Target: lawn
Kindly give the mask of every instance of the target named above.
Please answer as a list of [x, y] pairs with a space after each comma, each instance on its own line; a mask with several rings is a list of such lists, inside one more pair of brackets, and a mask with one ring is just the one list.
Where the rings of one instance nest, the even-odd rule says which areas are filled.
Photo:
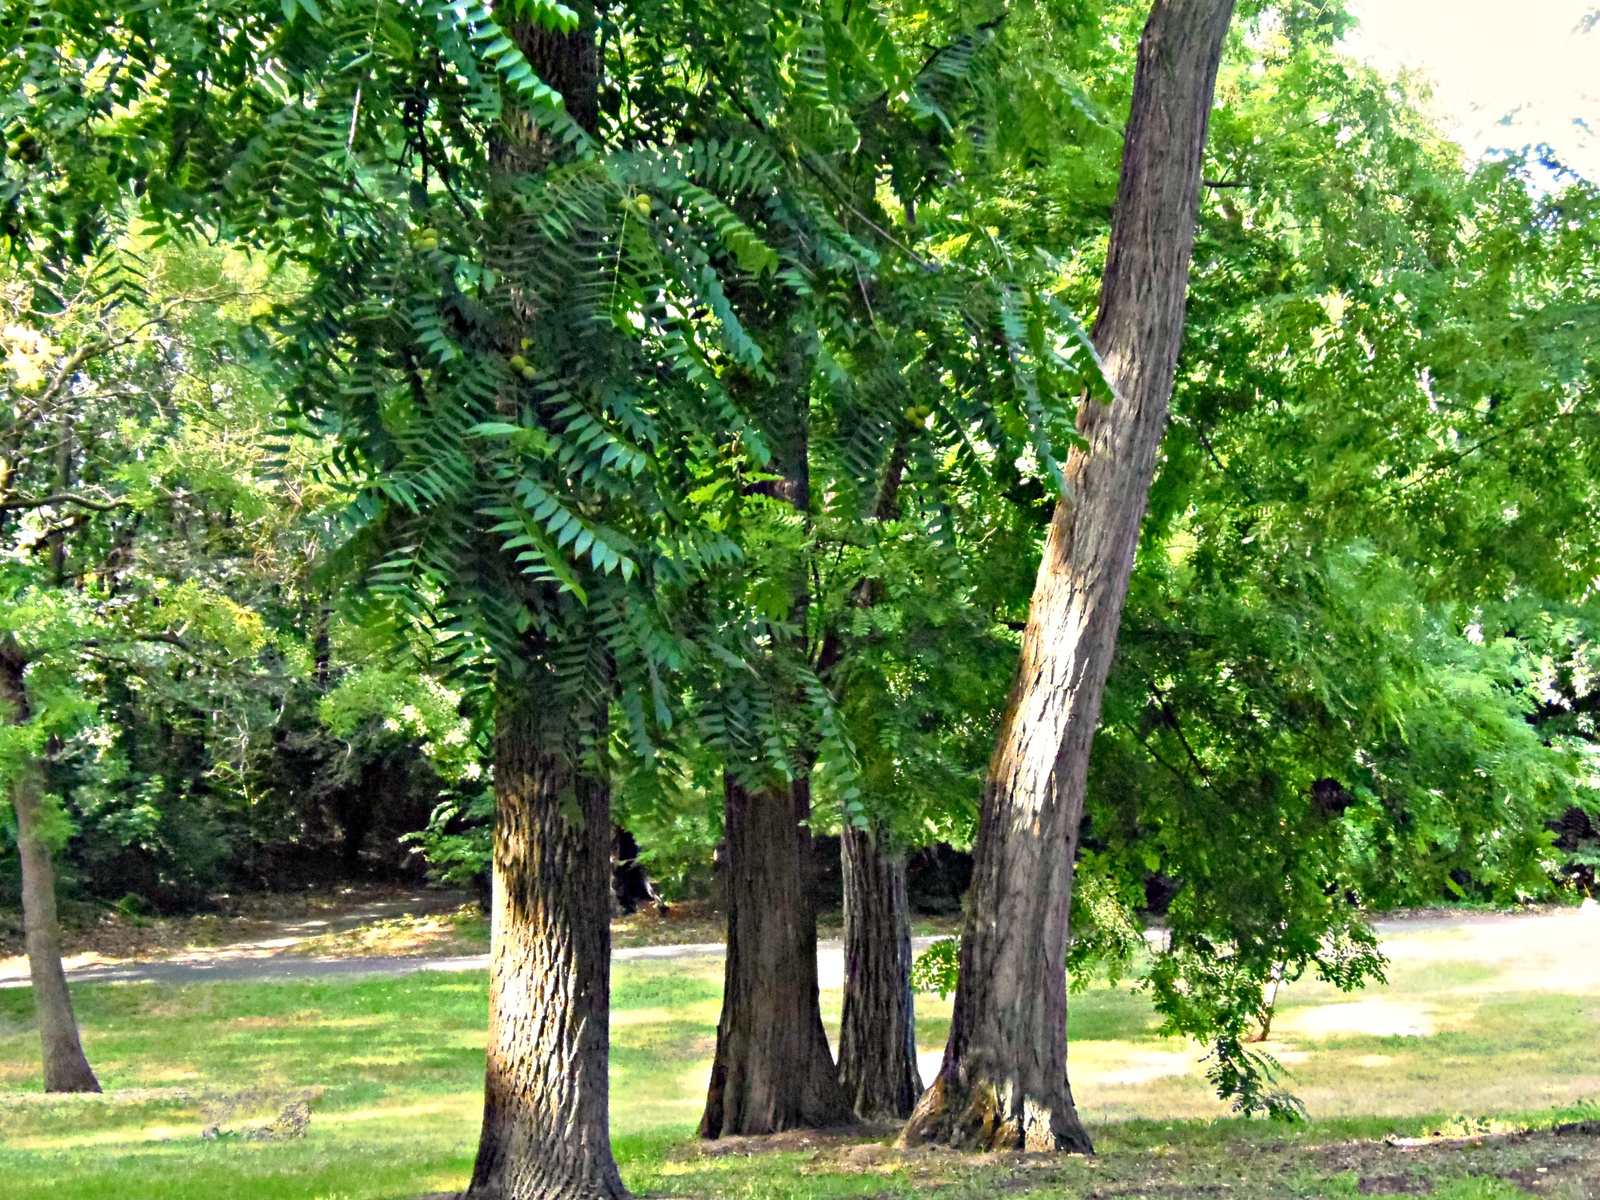
[[[1524, 925], [1489, 938], [1448, 928], [1418, 930], [1392, 940], [1390, 983], [1351, 998], [1312, 983], [1290, 988], [1275, 1019], [1273, 1050], [1315, 1118], [1301, 1127], [1231, 1119], [1205, 1088], [1200, 1048], [1160, 1037], [1146, 998], [1125, 988], [1099, 987], [1073, 999], [1071, 1060], [1075, 1091], [1102, 1153], [1094, 1159], [896, 1154], [869, 1136], [792, 1135], [772, 1143], [700, 1146], [693, 1139], [717, 1017], [721, 963], [713, 958], [619, 962], [614, 975], [613, 1126], [624, 1177], [637, 1192], [676, 1196], [822, 1197], [910, 1193], [937, 1185], [951, 1198], [995, 1190], [1058, 1196], [1333, 1196], [1427, 1192], [1443, 1198], [1600, 1195], [1600, 1138], [1586, 1131], [1526, 1132], [1600, 1117], [1585, 1101], [1600, 1097], [1600, 982], [1590, 927]], [[482, 973], [426, 973], [405, 977], [257, 984], [94, 986], [75, 991], [86, 1044], [108, 1093], [104, 1098], [40, 1096], [27, 990], [0, 990], [0, 1192], [9, 1200], [145, 1199], [378, 1200], [460, 1188], [469, 1170], [479, 1114], [486, 999]], [[259, 1141], [253, 1130], [302, 1099], [312, 1112], [305, 1137]], [[919, 1043], [931, 1061], [948, 1025], [949, 1001], [920, 998]], [[1573, 950], [1575, 966], [1545, 963], [1554, 946]], [[828, 989], [824, 1009], [836, 1021], [839, 992]]]

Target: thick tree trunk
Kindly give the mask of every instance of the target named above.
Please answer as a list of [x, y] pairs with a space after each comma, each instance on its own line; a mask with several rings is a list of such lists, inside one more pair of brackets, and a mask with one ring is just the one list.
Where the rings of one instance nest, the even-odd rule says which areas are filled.
[[[751, 792], [728, 766], [725, 770], [725, 881], [728, 930], [724, 993], [715, 1056], [699, 1133], [703, 1137], [767, 1134], [795, 1128], [837, 1126], [851, 1119], [821, 1020], [817, 973], [816, 920], [811, 900], [812, 854], [809, 781], [804, 777]], [[762, 481], [754, 489], [784, 501], [809, 521], [809, 386], [815, 355], [814, 338], [789, 331], [779, 383], [768, 399], [763, 416], [779, 478]], [[797, 572], [791, 620], [797, 628], [805, 628], [809, 581]]]
[[1233, 0], [1157, 0], [1141, 38], [1122, 171], [1094, 337], [1117, 393], [1109, 406], [1086, 400], [1078, 422], [1088, 447], [1066, 466], [1073, 497], [1059, 502], [1046, 541], [1013, 688], [1003, 717], [983, 799], [951, 1030], [939, 1076], [920, 1101], [901, 1139], [980, 1147], [1091, 1151], [1091, 1141], [1078, 1118], [1067, 1079], [1065, 955], [1075, 849], [1093, 737], [1170, 397], [1180, 343], [1207, 120]]
[[[38, 763], [29, 760], [22, 764], [11, 788], [21, 868], [24, 930], [37, 1025], [40, 1033], [45, 1092], [101, 1092], [101, 1087], [84, 1054], [63, 969], [51, 852], [42, 834], [42, 803]], [[24, 684], [25, 663], [8, 655], [0, 663], [0, 701], [9, 710], [5, 718], [20, 725], [30, 714]]]
[[845, 989], [839, 1053], [839, 1080], [854, 1113], [862, 1120], [904, 1119], [911, 1113], [923, 1089], [916, 1061], [913, 996], [910, 978], [912, 960], [904, 854], [881, 852], [870, 832], [847, 825], [841, 836], [844, 894]]
[[534, 699], [507, 689], [498, 698], [495, 758], [496, 817], [490, 967], [490, 1012], [485, 1110], [478, 1154], [467, 1196], [496, 1200], [618, 1198], [627, 1196], [610, 1150], [608, 1121], [610, 846], [609, 794], [604, 784], [574, 771], [550, 732], [557, 719], [541, 712]]
[[[532, 692], [504, 684], [497, 698], [494, 777], [496, 805], [491, 903], [490, 1008], [485, 1108], [477, 1159], [466, 1197], [503, 1200], [626, 1198], [609, 1142], [609, 990], [611, 890], [609, 794], [606, 785], [576, 770], [580, 747], [570, 715], [547, 712]], [[568, 112], [591, 134], [597, 133], [599, 66], [593, 4], [579, 2], [579, 27], [570, 34], [555, 33], [523, 20], [510, 23], [509, 32], [541, 79], [561, 92]], [[501, 126], [490, 136], [490, 160], [508, 173], [546, 170], [564, 151], [524, 112], [509, 107]]]
[[850, 1121], [850, 1109], [838, 1081], [819, 1010], [815, 916], [806, 893], [804, 867], [809, 857], [809, 792], [805, 782], [751, 792], [728, 773], [725, 777], [728, 925], [724, 997], [707, 1100], [699, 1132], [705, 1138], [773, 1133], [788, 1129], [837, 1125]]

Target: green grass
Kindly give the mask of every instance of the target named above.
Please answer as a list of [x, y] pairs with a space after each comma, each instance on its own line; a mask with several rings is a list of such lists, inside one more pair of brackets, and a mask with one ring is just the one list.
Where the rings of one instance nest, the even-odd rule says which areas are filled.
[[[1514, 989], [1508, 966], [1471, 961], [1398, 961], [1387, 985], [1353, 997], [1305, 983], [1286, 992], [1269, 1048], [1283, 1058], [1317, 1120], [1299, 1128], [1230, 1119], [1204, 1084], [1201, 1048], [1156, 1036], [1157, 1018], [1143, 994], [1101, 985], [1071, 1001], [1073, 1087], [1102, 1152], [1096, 1159], [929, 1156], [858, 1148], [864, 1138], [785, 1137], [766, 1153], [693, 1141], [714, 1036], [722, 977], [719, 960], [623, 961], [614, 969], [612, 1089], [615, 1148], [629, 1186], [646, 1195], [812, 1199], [908, 1195], [934, 1188], [955, 1200], [1003, 1191], [1044, 1196], [1158, 1196], [1336, 1197], [1431, 1190], [1441, 1200], [1590, 1196], [1600, 1173], [1600, 1138], [1503, 1135], [1517, 1128], [1599, 1116], [1581, 1101], [1600, 1094], [1600, 994]], [[422, 974], [407, 977], [185, 986], [99, 986], [74, 989], [86, 1044], [107, 1096], [48, 1098], [38, 1094], [37, 1050], [27, 990], [0, 990], [0, 1188], [7, 1200], [211, 1200], [397, 1200], [461, 1187], [470, 1169], [480, 1112], [486, 997], [482, 973]], [[313, 1097], [309, 1136], [295, 1141], [201, 1140], [203, 1127], [246, 1128], [302, 1094]], [[936, 1050], [948, 1030], [949, 1001], [919, 997], [919, 1045]], [[1387, 1145], [1383, 1139], [1441, 1131], [1470, 1140], [1418, 1148]], [[825, 1018], [837, 1026], [839, 994], [824, 993]]]

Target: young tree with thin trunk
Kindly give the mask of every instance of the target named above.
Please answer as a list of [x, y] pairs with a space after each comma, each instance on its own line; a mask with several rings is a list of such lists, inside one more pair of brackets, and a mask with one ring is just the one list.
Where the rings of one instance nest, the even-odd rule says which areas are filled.
[[[10, 788], [21, 867], [25, 942], [42, 1053], [45, 1092], [101, 1092], [101, 1087], [83, 1051], [62, 960], [51, 852], [43, 834], [43, 800], [38, 762], [30, 755], [19, 762]], [[6, 707], [5, 719], [15, 730], [26, 724], [31, 714], [25, 686], [26, 661], [13, 645], [0, 649], [0, 703]]]
[[[841, 830], [840, 846], [843, 887], [845, 977], [838, 1062], [840, 1084], [855, 1115], [864, 1121], [899, 1120], [908, 1117], [923, 1089], [916, 1059], [912, 965], [905, 848], [894, 846], [890, 829], [882, 821], [862, 824], [846, 820]], [[899, 499], [913, 426], [907, 420], [895, 440], [870, 513], [877, 526], [900, 518]], [[845, 635], [836, 627], [830, 630], [819, 654], [818, 673], [827, 677], [838, 672], [848, 654]], [[871, 609], [882, 588], [882, 580], [862, 579], [851, 589], [851, 609]], [[852, 681], [845, 671], [839, 689], [847, 692]]]
[[1108, 404], [1085, 397], [1077, 422], [1086, 446], [1072, 452], [1044, 548], [1013, 688], [1004, 714], [983, 798], [951, 1029], [940, 1071], [903, 1131], [903, 1143], [934, 1142], [988, 1149], [1093, 1150], [1073, 1103], [1067, 1072], [1065, 957], [1075, 848], [1092, 742], [1171, 392], [1180, 344], [1207, 125], [1233, 0], [1156, 0], [1140, 41], [1118, 193], [1094, 336], [1113, 395]]

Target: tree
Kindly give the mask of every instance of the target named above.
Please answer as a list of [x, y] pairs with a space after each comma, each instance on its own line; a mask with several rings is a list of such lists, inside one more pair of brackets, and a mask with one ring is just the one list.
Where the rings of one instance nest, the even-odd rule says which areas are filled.
[[0, 648], [0, 700], [7, 710], [10, 789], [22, 874], [26, 948], [43, 1061], [45, 1092], [98, 1092], [102, 1089], [83, 1051], [62, 962], [54, 880], [37, 757], [38, 749], [17, 736], [28, 730], [33, 718], [26, 685], [27, 659], [8, 631], [5, 647]]
[[1090, 1151], [1092, 1145], [1076, 1114], [1067, 1080], [1065, 955], [1075, 843], [1095, 728], [1176, 368], [1206, 129], [1233, 0], [1157, 0], [1141, 39], [1119, 189], [1094, 336], [1112, 392], [1110, 404], [1086, 399], [1077, 422], [1088, 447], [1072, 452], [1044, 552], [1019, 662], [984, 793], [951, 1032], [939, 1074], [905, 1128], [904, 1141]]
[[[818, 19], [766, 9], [705, 23], [698, 10], [641, 9], [626, 76], [641, 119], [668, 110], [686, 131], [713, 130], [764, 150], [775, 165], [761, 208], [739, 209], [780, 257], [782, 290], [730, 287], [728, 303], [760, 348], [763, 373], [744, 362], [729, 364], [729, 387], [756, 417], [773, 449], [772, 478], [758, 483], [744, 515], [746, 569], [726, 602], [727, 666], [694, 691], [709, 742], [723, 750], [733, 779], [724, 788], [733, 913], [724, 1014], [702, 1133], [756, 1133], [843, 1113], [830, 1085], [811, 975], [812, 919], [799, 903], [806, 831], [780, 837], [768, 828], [797, 819], [830, 823], [852, 798], [853, 754], [837, 715], [844, 696], [829, 693], [853, 639], [835, 637], [816, 582], [833, 555], [860, 541], [881, 488], [892, 498], [909, 464], [929, 498], [901, 532], [953, 546], [945, 459], [971, 463], [970, 430], [1039, 452], [1041, 472], [1057, 469], [1049, 453], [1054, 396], [1023, 384], [1007, 353], [1031, 334], [1053, 346], [1059, 318], [1041, 301], [1031, 329], [1006, 320], [1021, 308], [1009, 254], [947, 197], [985, 175], [991, 161], [1025, 161], [1042, 152], [1061, 125], [1041, 91], [1065, 109], [1070, 73], [1014, 70], [996, 32], [1004, 13], [941, 15], [946, 41], [931, 55], [908, 48], [931, 35], [926, 22], [864, 7], [831, 12]], [[852, 990], [851, 1021], [887, 1017], [896, 1046], [910, 1044], [910, 1002], [903, 971], [889, 971], [890, 992]], [[891, 887], [872, 935], [886, 935], [888, 962], [898, 961], [904, 920]], [[707, 63], [721, 85], [707, 91], [691, 77]], [[692, 61], [654, 48], [688, 43], [701, 51]], [[918, 409], [940, 421], [920, 429], [903, 414]], [[850, 1080], [876, 1063], [851, 1061], [843, 1070]], [[805, 994], [794, 998], [776, 980], [794, 980]], [[858, 803], [845, 822], [867, 823]], [[887, 1088], [902, 1093], [912, 1082], [903, 1076]], [[949, 247], [982, 246], [964, 258]], [[756, 829], [762, 843], [741, 844]]]
[[[139, 453], [151, 425], [173, 432], [162, 402], [173, 400], [172, 346], [184, 344], [178, 319], [196, 297], [172, 296], [154, 312], [133, 312], [106, 283], [120, 256], [114, 252], [92, 269], [44, 277], [26, 270], [7, 277], [0, 301], [7, 315], [6, 403], [0, 411], [0, 532], [7, 553], [0, 577], [0, 698], [6, 710], [0, 773], [14, 812], [27, 945], [43, 1049], [46, 1091], [100, 1090], [81, 1048], [61, 961], [54, 854], [63, 848], [99, 785], [117, 781], [119, 769], [108, 712], [131, 681], [157, 692], [202, 679], [186, 698], [217, 701], [220, 662], [249, 664], [264, 643], [258, 617], [203, 580], [165, 577], [145, 558], [140, 525], [160, 527], [185, 508], [170, 492], [160, 498], [161, 466]], [[160, 820], [153, 804], [145, 804], [147, 824]], [[210, 713], [227, 712], [224, 699]]]
[[[819, 26], [807, 19], [732, 21], [709, 29], [733, 47], [754, 27], [786, 39], [743, 60], [752, 88], [711, 90], [677, 76], [723, 60], [684, 58], [681, 47], [702, 44], [701, 14], [667, 13], [673, 36], [654, 48], [645, 34], [654, 9], [596, 10], [592, 22], [556, 5], [538, 5], [512, 40], [485, 9], [430, 5], [373, 23], [362, 9], [244, 5], [219, 22], [215, 11], [179, 6], [124, 22], [117, 12], [20, 14], [11, 33], [35, 103], [8, 113], [14, 135], [39, 151], [19, 160], [8, 213], [27, 252], [68, 257], [93, 240], [121, 183], [134, 181], [147, 217], [177, 230], [219, 230], [298, 265], [308, 284], [278, 312], [273, 332], [298, 427], [333, 440], [350, 494], [347, 563], [375, 565], [367, 578], [465, 674], [501, 679], [510, 693], [553, 670], [580, 735], [555, 737], [575, 777], [598, 740], [605, 697], [616, 696], [641, 755], [670, 714], [663, 677], [688, 654], [663, 606], [688, 577], [731, 552], [679, 499], [744, 453], [764, 464], [762, 441], [733, 401], [759, 401], [761, 393], [724, 386], [723, 378], [765, 386], [768, 368], [728, 298], [780, 263], [741, 218], [764, 208], [798, 248], [784, 281], [804, 296], [820, 262], [834, 297], [860, 295], [870, 323], [868, 232], [896, 243], [880, 219], [870, 170], [845, 184], [807, 142], [769, 136], [761, 113], [791, 90], [804, 117], [819, 116], [848, 156], [856, 112], [871, 115], [887, 81], [932, 146], [952, 120], [943, 106], [992, 35], [992, 24], [969, 26], [928, 64], [897, 55], [869, 9], [840, 16], [836, 77], [818, 91]], [[906, 214], [943, 182], [906, 151], [907, 114], [892, 113], [874, 147], [908, 183]], [[593, 104], [586, 92], [593, 31], [611, 21], [630, 58]], [[706, 95], [748, 98], [745, 109], [684, 120]], [[103, 53], [131, 61], [102, 88], [84, 84]], [[276, 84], [281, 64], [293, 74], [296, 100], [285, 104]], [[989, 88], [985, 115], [1003, 111], [1004, 88]], [[79, 96], [107, 121], [83, 122]], [[530, 56], [571, 98], [541, 81]]]
[[[1534, 187], [1529, 165], [1514, 160], [1467, 165], [1398, 85], [1335, 53], [1341, 13], [1307, 10], [1257, 62], [1232, 64], [1220, 86], [1207, 177], [1220, 183], [1204, 202], [1180, 376], [1096, 744], [1079, 858], [1109, 932], [1148, 904], [1164, 905], [1168, 949], [1142, 970], [1169, 1028], [1212, 1041], [1211, 1077], [1239, 1109], [1294, 1111], [1268, 1060], [1251, 1061], [1277, 980], [1312, 972], [1348, 988], [1382, 969], [1365, 913], [1462, 897], [1512, 904], [1554, 894], [1563, 874], [1551, 824], [1569, 806], [1592, 809], [1585, 724], [1594, 522], [1586, 500], [1596, 466], [1595, 325], [1593, 187], [1576, 178]], [[1095, 919], [1074, 904], [1074, 956], [1098, 935]]]
[[[513, 42], [485, 8], [402, 7], [375, 24], [370, 10], [243, 4], [220, 21], [215, 11], [176, 5], [149, 21], [119, 11], [22, 17], [12, 34], [34, 49], [25, 64], [43, 102], [10, 114], [41, 149], [24, 167], [12, 211], [36, 211], [42, 186], [81, 174], [85, 210], [73, 216], [46, 211], [41, 225], [96, 227], [92, 179], [109, 164], [140, 183], [143, 214], [180, 236], [215, 227], [295, 265], [307, 282], [274, 313], [266, 331], [291, 399], [288, 428], [331, 439], [348, 502], [335, 566], [365, 581], [382, 618], [492, 699], [496, 725], [497, 842], [489, 1072], [475, 1191], [516, 1196], [621, 1194], [606, 1123], [608, 929], [606, 788], [600, 761], [613, 698], [645, 750], [682, 649], [669, 610], [688, 578], [735, 552], [727, 539], [696, 523], [681, 497], [745, 453], [761, 454], [705, 362], [742, 344], [736, 322], [699, 322], [685, 314], [719, 311], [716, 266], [768, 270], [770, 255], [694, 175], [738, 192], [751, 175], [719, 147], [673, 146], [602, 156], [594, 136], [594, 13], [536, 4]], [[132, 45], [137, 65], [94, 94], [99, 105], [136, 101], [140, 115], [119, 125], [40, 124], [54, 101], [85, 94], [81, 74]], [[73, 251], [73, 239], [39, 237], [24, 247], [45, 257]], [[571, 99], [539, 80], [519, 42]], [[295, 76], [290, 101], [274, 82], [283, 69]]]
[[865, 1120], [903, 1119], [910, 1115], [923, 1089], [916, 1056], [910, 923], [906, 895], [905, 851], [879, 845], [871, 831], [847, 824], [840, 833], [844, 888], [845, 995], [840, 1034], [839, 1079], [856, 1117]]

